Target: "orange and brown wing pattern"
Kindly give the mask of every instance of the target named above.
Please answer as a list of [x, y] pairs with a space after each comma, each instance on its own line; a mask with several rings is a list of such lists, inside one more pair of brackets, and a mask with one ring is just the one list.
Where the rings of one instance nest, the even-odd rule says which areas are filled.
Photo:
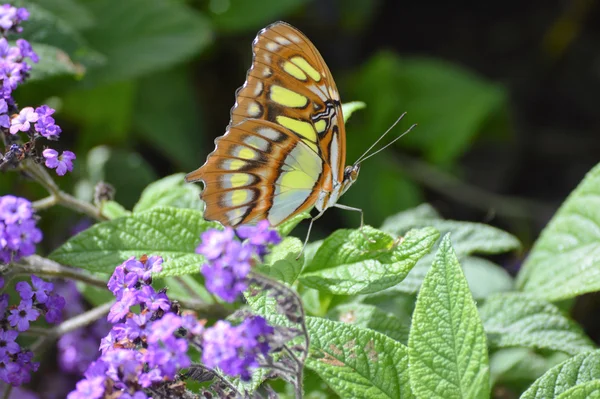
[[217, 148], [209, 157], [205, 165], [187, 176], [188, 180], [202, 179], [206, 187], [200, 196], [206, 204], [204, 217], [208, 220], [217, 220], [223, 224], [232, 226], [251, 223], [266, 219], [274, 226], [280, 224], [294, 214], [306, 210], [314, 204], [318, 192], [315, 188], [330, 171], [322, 161], [307, 145], [281, 126], [267, 121], [255, 120], [246, 120], [230, 128], [227, 134], [216, 140]]
[[279, 124], [293, 132], [311, 148], [320, 155], [325, 162], [331, 165], [335, 179], [342, 182], [345, 159], [345, 132], [339, 94], [331, 73], [319, 52], [304, 34], [290, 25], [283, 22], [277, 22], [260, 31], [253, 43], [253, 61], [245, 83], [237, 92], [235, 105], [232, 109], [230, 127], [244, 120], [254, 118], [263, 119]]
[[312, 208], [322, 190], [330, 191], [335, 180], [342, 182], [345, 157], [345, 133], [339, 95], [330, 72], [318, 51], [302, 33], [288, 24], [277, 22], [260, 31], [253, 43], [253, 61], [244, 84], [236, 93], [236, 102], [231, 111], [231, 120], [225, 135], [215, 140], [216, 148], [202, 167], [186, 176], [187, 182], [202, 180], [205, 186], [201, 197], [205, 202], [205, 218], [233, 226], [267, 219], [273, 227], [300, 212]]

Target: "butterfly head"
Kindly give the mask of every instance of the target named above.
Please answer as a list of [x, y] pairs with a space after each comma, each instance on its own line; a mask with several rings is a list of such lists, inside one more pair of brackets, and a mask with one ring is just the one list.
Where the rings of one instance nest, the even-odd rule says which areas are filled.
[[344, 171], [344, 175], [342, 185], [342, 194], [346, 192], [349, 187], [357, 180], [359, 174], [360, 168], [360, 163], [359, 165], [358, 163], [353, 165], [347, 166], [346, 167]]

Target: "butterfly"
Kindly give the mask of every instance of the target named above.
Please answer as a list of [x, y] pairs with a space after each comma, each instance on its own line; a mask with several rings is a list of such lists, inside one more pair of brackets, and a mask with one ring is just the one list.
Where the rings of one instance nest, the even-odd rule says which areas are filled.
[[267, 220], [272, 227], [277, 226], [299, 213], [316, 208], [319, 213], [310, 220], [309, 233], [313, 223], [331, 206], [361, 212], [361, 227], [363, 223], [363, 210], [336, 203], [357, 179], [360, 169], [360, 160], [346, 167], [346, 136], [340, 97], [331, 73], [319, 52], [306, 36], [293, 26], [283, 22], [276, 22], [259, 31], [253, 43], [253, 59], [244, 84], [236, 93], [236, 101], [231, 111], [231, 118], [225, 134], [215, 140], [216, 148], [208, 157], [205, 164], [185, 177], [187, 182], [203, 181], [204, 185], [201, 198], [205, 203], [204, 219], [217, 221], [226, 226], [234, 226]]

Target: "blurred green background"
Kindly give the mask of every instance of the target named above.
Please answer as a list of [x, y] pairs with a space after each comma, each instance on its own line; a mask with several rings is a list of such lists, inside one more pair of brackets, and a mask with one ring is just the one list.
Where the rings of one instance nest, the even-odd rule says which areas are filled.
[[[131, 209], [143, 188], [157, 178], [178, 172], [188, 172], [200, 166], [213, 148], [213, 139], [225, 132], [236, 88], [242, 85], [251, 60], [251, 43], [258, 30], [279, 19], [297, 26], [314, 42], [331, 68], [344, 102], [358, 100], [366, 102], [367, 108], [354, 114], [347, 126], [348, 164], [357, 158], [402, 112], [409, 112], [394, 135], [416, 122], [418, 127], [394, 146], [364, 163], [359, 180], [339, 202], [364, 209], [366, 223], [379, 226], [386, 216], [428, 201], [446, 217], [490, 223], [509, 230], [529, 245], [563, 199], [597, 160], [599, 151], [600, 49], [597, 3], [591, 0], [551, 1], [460, 2], [373, 0], [205, 0], [26, 0], [14, 2], [29, 9], [32, 17], [24, 26], [24, 37], [33, 42], [43, 61], [34, 67], [31, 81], [15, 93], [21, 106], [47, 103], [59, 110], [55, 117], [64, 130], [58, 147], [77, 152], [76, 172], [60, 181], [65, 190], [71, 186], [80, 198], [91, 199], [94, 185], [103, 179], [116, 187], [116, 200]], [[342, 226], [358, 227], [358, 215], [333, 208], [315, 227], [314, 240]], [[4, 174], [0, 180], [0, 192], [16, 192], [35, 200], [46, 194], [14, 174]], [[52, 210], [43, 222], [54, 229], [57, 243], [79, 217]], [[294, 234], [302, 237], [307, 226], [300, 226]]]

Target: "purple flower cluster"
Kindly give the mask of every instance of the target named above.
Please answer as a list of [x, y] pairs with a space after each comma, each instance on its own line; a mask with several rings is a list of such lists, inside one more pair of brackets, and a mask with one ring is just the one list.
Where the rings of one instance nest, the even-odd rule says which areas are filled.
[[[151, 287], [152, 274], [162, 271], [162, 258], [156, 256], [144, 257], [139, 260], [132, 257], [116, 268], [108, 283], [108, 287], [118, 300], [111, 308], [108, 318], [114, 325], [106, 337], [102, 339], [100, 346], [101, 355], [99, 359], [91, 364], [84, 374], [85, 378], [77, 384], [76, 390], [69, 394], [68, 399], [95, 399], [114, 392], [119, 392], [120, 396], [141, 399], [148, 398], [143, 390], [155, 383], [173, 380], [178, 370], [189, 366], [191, 362], [187, 354], [189, 340], [203, 332], [203, 325], [192, 314], [180, 316], [170, 311], [171, 303], [164, 291], [157, 292]], [[133, 313], [130, 308], [139, 305], [140, 314]]]
[[257, 316], [245, 319], [239, 326], [233, 326], [227, 321], [218, 321], [213, 327], [207, 328], [203, 336], [203, 345], [202, 360], [205, 365], [212, 368], [218, 367], [225, 373], [232, 376], [239, 376], [242, 380], [247, 381], [251, 379], [250, 370], [259, 366], [258, 356], [267, 356], [270, 349], [269, 340], [274, 331], [273, 327], [269, 326], [264, 318]]
[[[236, 327], [227, 322], [220, 321], [210, 328], [204, 328], [205, 321], [198, 320], [195, 314], [190, 312], [179, 314], [178, 307], [171, 303], [164, 290], [156, 292], [151, 286], [153, 274], [162, 270], [162, 259], [157, 256], [143, 256], [138, 260], [132, 257], [116, 268], [108, 283], [108, 288], [118, 299], [109, 312], [108, 320], [113, 323], [112, 329], [100, 343], [101, 356], [86, 369], [84, 377], [66, 399], [95, 399], [110, 397], [148, 399], [145, 389], [173, 381], [178, 372], [192, 365], [188, 352], [191, 347], [202, 352], [202, 360], [208, 368], [218, 367], [227, 374], [249, 380], [251, 368], [259, 367], [259, 356], [267, 356], [270, 349], [269, 341], [275, 330], [267, 324], [264, 318], [257, 316], [249, 317]], [[257, 240], [255, 245], [266, 245], [273, 240]], [[134, 306], [139, 306], [139, 313], [132, 311]]]
[[31, 202], [23, 198], [10, 195], [0, 196], [0, 264], [18, 260], [22, 257], [31, 255], [35, 253], [35, 245], [41, 241], [42, 237], [42, 233], [37, 227]]
[[[234, 302], [247, 287], [246, 278], [257, 258], [262, 261], [267, 252], [269, 245], [281, 243], [281, 238], [277, 232], [270, 228], [268, 220], [260, 221], [256, 226], [241, 226], [235, 231], [228, 226], [223, 230], [212, 229], [202, 233], [200, 245], [196, 248], [196, 253], [203, 255], [207, 262], [202, 266], [201, 271], [206, 280], [206, 288], [212, 293], [220, 297], [225, 301]], [[241, 242], [235, 239], [236, 233], [238, 237], [245, 241]]]
[[[36, 108], [30, 107], [25, 107], [19, 111], [12, 96], [13, 91], [28, 78], [31, 67], [25, 60], [28, 59], [35, 63], [40, 60], [28, 41], [17, 38], [15, 46], [11, 46], [6, 37], [9, 33], [18, 33], [22, 30], [18, 25], [23, 21], [28, 19], [29, 15], [26, 9], [13, 7], [9, 4], [0, 6], [0, 126], [5, 135], [14, 136], [9, 140], [5, 140], [9, 149], [3, 158], [18, 158], [34, 157], [35, 145], [24, 146], [18, 145], [17, 133], [24, 132], [32, 144], [38, 139], [42, 137], [49, 140], [58, 140], [61, 130], [52, 116], [55, 110], [45, 105]], [[59, 156], [57, 150], [47, 149], [42, 154], [47, 167], [55, 169], [58, 175], [62, 176], [73, 169], [72, 162], [76, 155], [69, 151], [65, 151]], [[13, 152], [21, 155], [16, 157]]]
[[[0, 324], [3, 328], [0, 328], [0, 379], [6, 383], [16, 386], [29, 382], [31, 373], [37, 370], [39, 364], [33, 361], [33, 353], [29, 350], [23, 349], [16, 341], [19, 333], [29, 329], [30, 323], [38, 319], [44, 313], [47, 323], [58, 323], [61, 319], [61, 312], [65, 305], [65, 299], [53, 292], [54, 287], [52, 283], [47, 282], [32, 274], [31, 279], [31, 285], [25, 281], [18, 282], [15, 287], [21, 298], [19, 306], [9, 306], [9, 296], [5, 294], [0, 295]], [[4, 285], [3, 280], [0, 286]]]

